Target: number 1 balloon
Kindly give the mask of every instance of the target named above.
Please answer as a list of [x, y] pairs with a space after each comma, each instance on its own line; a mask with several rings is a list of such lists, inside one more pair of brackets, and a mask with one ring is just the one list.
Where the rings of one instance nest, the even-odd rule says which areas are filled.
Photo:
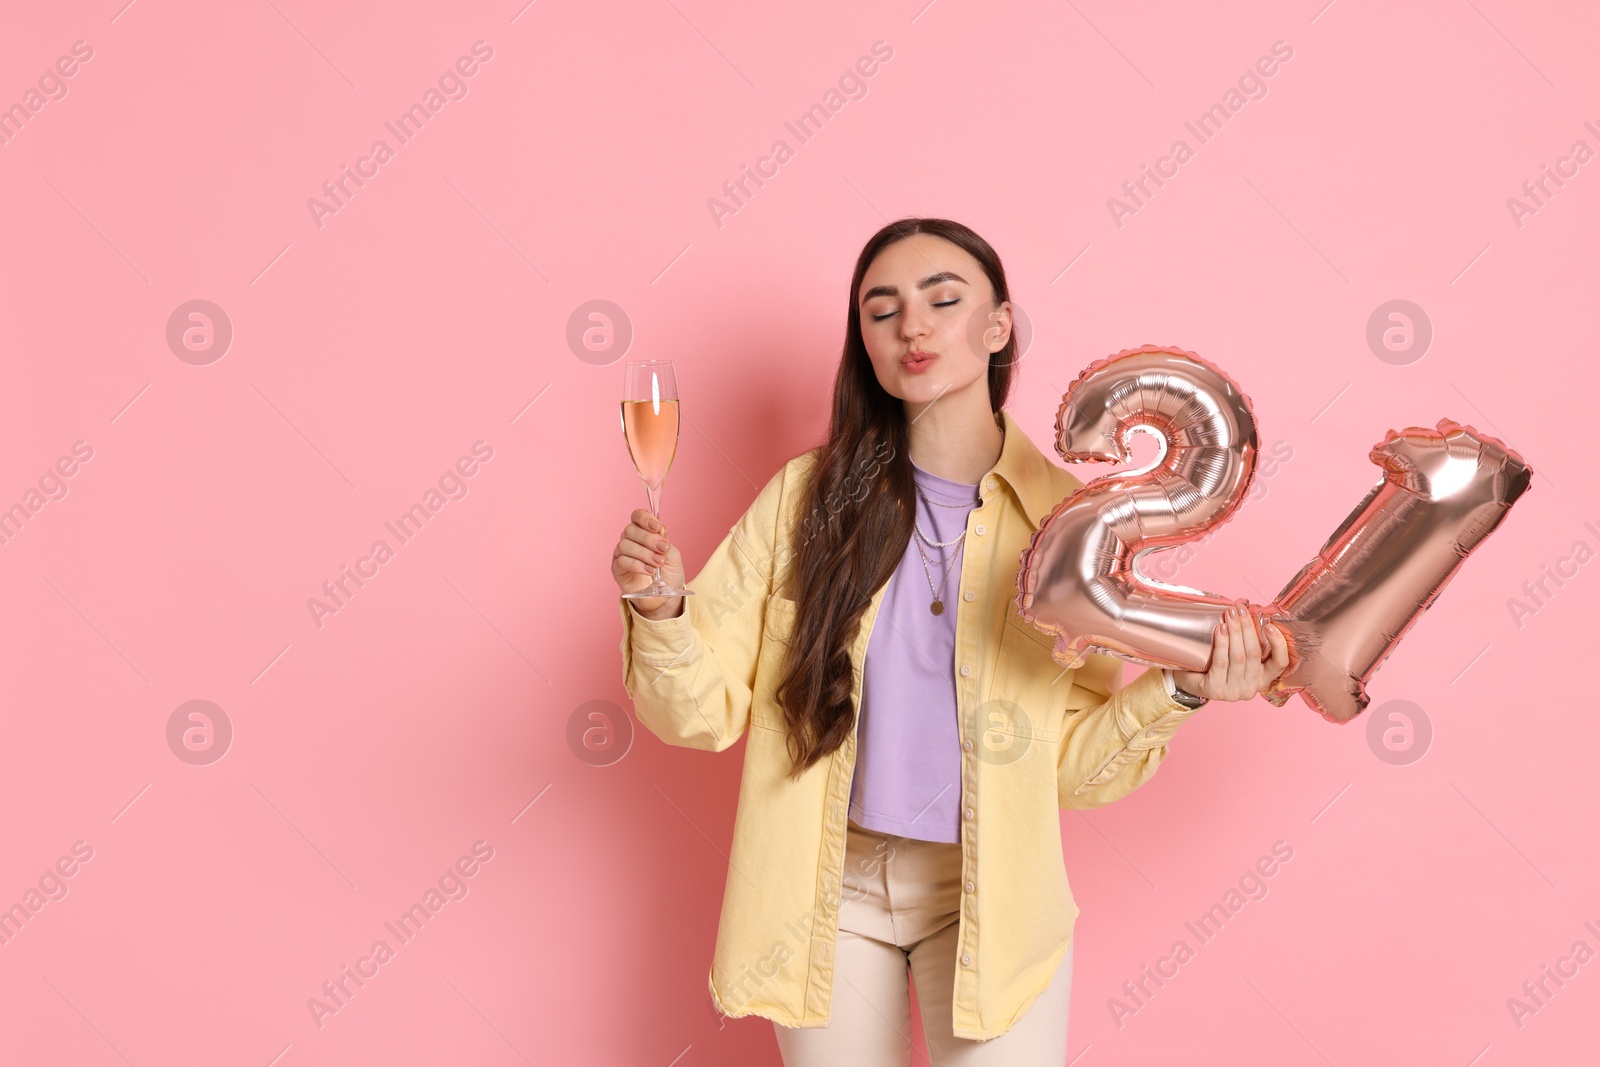
[[[1146, 665], [1204, 672], [1210, 661], [1211, 633], [1232, 599], [1147, 578], [1136, 569], [1143, 555], [1202, 537], [1230, 519], [1247, 495], [1259, 445], [1249, 400], [1218, 367], [1185, 350], [1145, 345], [1092, 363], [1068, 388], [1057, 414], [1055, 449], [1066, 462], [1126, 462], [1131, 434], [1143, 428], [1156, 436], [1162, 450], [1149, 466], [1097, 477], [1054, 508], [1024, 550], [1017, 578], [1017, 606], [1024, 619], [1055, 638], [1054, 658], [1065, 667], [1079, 666], [1087, 653], [1107, 653]], [[1273, 603], [1252, 612], [1284, 629], [1291, 663], [1264, 696], [1278, 707], [1294, 693], [1331, 722], [1348, 722], [1366, 707], [1365, 683], [1476, 546], [1493, 531], [1529, 483], [1531, 471], [1514, 451], [1471, 429], [1442, 418], [1436, 428], [1393, 432], [1369, 454], [1385, 475]]]
[[1518, 454], [1499, 441], [1444, 417], [1433, 427], [1391, 431], [1368, 455], [1384, 474], [1316, 555], [1262, 612], [1285, 628], [1302, 654], [1270, 687], [1265, 698], [1280, 708], [1295, 691], [1328, 720], [1341, 723], [1356, 717], [1368, 704], [1365, 683], [1474, 550], [1499, 525], [1517, 499], [1530, 487], [1532, 471]]

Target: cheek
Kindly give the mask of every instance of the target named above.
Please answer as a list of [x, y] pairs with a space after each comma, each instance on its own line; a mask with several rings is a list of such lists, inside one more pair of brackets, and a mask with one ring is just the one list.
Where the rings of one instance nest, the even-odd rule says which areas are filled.
[[992, 355], [986, 345], [986, 330], [992, 330], [996, 325], [987, 317], [987, 310], [981, 306], [953, 318], [950, 327], [950, 335], [945, 342], [949, 351], [960, 356], [961, 372], [963, 380], [985, 374]]
[[862, 339], [869, 356], [874, 364], [880, 366], [892, 360], [896, 342], [888, 328], [888, 323], [875, 323], [868, 319], [864, 319], [861, 326]]
[[969, 307], [964, 313], [951, 317], [950, 324], [951, 343], [959, 347], [962, 352], [970, 355], [978, 353], [982, 341], [983, 317]]

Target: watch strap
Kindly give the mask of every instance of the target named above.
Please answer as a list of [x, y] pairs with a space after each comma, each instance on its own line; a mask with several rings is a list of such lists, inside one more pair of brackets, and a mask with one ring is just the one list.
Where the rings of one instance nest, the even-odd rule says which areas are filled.
[[1171, 669], [1163, 669], [1163, 674], [1168, 694], [1171, 699], [1187, 708], [1196, 709], [1208, 702], [1208, 698], [1189, 693], [1177, 686], [1174, 675]]

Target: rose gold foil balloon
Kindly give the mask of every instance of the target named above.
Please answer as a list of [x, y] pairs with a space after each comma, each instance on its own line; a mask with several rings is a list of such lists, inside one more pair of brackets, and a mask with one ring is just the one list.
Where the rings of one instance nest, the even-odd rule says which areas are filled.
[[1024, 618], [1057, 638], [1053, 655], [1062, 666], [1076, 667], [1088, 653], [1109, 653], [1145, 665], [1204, 671], [1210, 659], [1212, 629], [1234, 600], [1199, 590], [1153, 581], [1134, 571], [1140, 554], [1196, 539], [1228, 520], [1244, 499], [1256, 465], [1257, 433], [1249, 401], [1221, 369], [1185, 350], [1148, 345], [1093, 362], [1068, 388], [1057, 414], [1055, 448], [1067, 463], [1128, 461], [1130, 436], [1142, 427], [1154, 433], [1163, 449], [1152, 466], [1098, 477], [1056, 506], [1034, 534], [1018, 572], [1018, 609]]
[[1529, 488], [1532, 472], [1519, 455], [1497, 440], [1443, 417], [1433, 429], [1416, 427], [1390, 432], [1368, 455], [1384, 474], [1318, 552], [1263, 611], [1263, 618], [1278, 622], [1291, 637], [1292, 663], [1264, 695], [1278, 707], [1297, 691], [1314, 710], [1334, 723], [1348, 722], [1368, 706], [1365, 683], [1479, 544], [1499, 525], [1517, 499]]
[[[1130, 434], [1146, 428], [1164, 447], [1151, 466], [1097, 477], [1054, 508], [1024, 550], [1017, 578], [1019, 613], [1056, 640], [1053, 655], [1064, 667], [1076, 667], [1088, 653], [1109, 653], [1147, 666], [1202, 671], [1209, 666], [1212, 630], [1232, 601], [1212, 593], [1144, 578], [1135, 567], [1142, 554], [1199, 538], [1229, 519], [1246, 496], [1254, 471], [1258, 440], [1249, 401], [1220, 369], [1189, 351], [1146, 345], [1091, 364], [1067, 390], [1057, 415], [1055, 448], [1066, 462], [1127, 461]], [[1294, 693], [1331, 722], [1348, 722], [1367, 706], [1365, 683], [1477, 545], [1495, 529], [1530, 482], [1531, 469], [1503, 443], [1444, 418], [1435, 427], [1392, 431], [1368, 456], [1385, 474], [1307, 565], [1259, 615], [1285, 631], [1291, 663], [1264, 695], [1278, 707]]]

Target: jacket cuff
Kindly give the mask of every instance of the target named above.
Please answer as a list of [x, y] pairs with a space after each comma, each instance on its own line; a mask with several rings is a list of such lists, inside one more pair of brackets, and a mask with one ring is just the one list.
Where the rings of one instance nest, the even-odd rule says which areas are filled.
[[618, 597], [623, 623], [623, 635], [621, 647], [625, 657], [632, 656], [642, 662], [657, 666], [666, 666], [680, 659], [692, 642], [691, 598], [686, 597], [682, 612], [677, 617], [661, 620], [652, 620], [637, 613], [628, 598]]
[[1167, 672], [1158, 668], [1150, 668], [1124, 689], [1125, 696], [1119, 707], [1118, 725], [1130, 751], [1142, 751], [1166, 745], [1181, 725], [1199, 710], [1180, 703], [1170, 693], [1171, 680]]
[[[1111, 720], [1122, 746], [1107, 752], [1100, 767], [1072, 789], [1072, 797], [1083, 796], [1093, 789], [1112, 790], [1098, 802], [1105, 803], [1129, 792], [1152, 773], [1164, 756], [1165, 747], [1181, 725], [1198, 710], [1181, 705], [1169, 697], [1159, 668], [1150, 668], [1130, 683], [1116, 691], [1110, 702]], [[1143, 769], [1136, 772], [1133, 780], [1120, 789], [1110, 784], [1126, 773], [1132, 765]]]

